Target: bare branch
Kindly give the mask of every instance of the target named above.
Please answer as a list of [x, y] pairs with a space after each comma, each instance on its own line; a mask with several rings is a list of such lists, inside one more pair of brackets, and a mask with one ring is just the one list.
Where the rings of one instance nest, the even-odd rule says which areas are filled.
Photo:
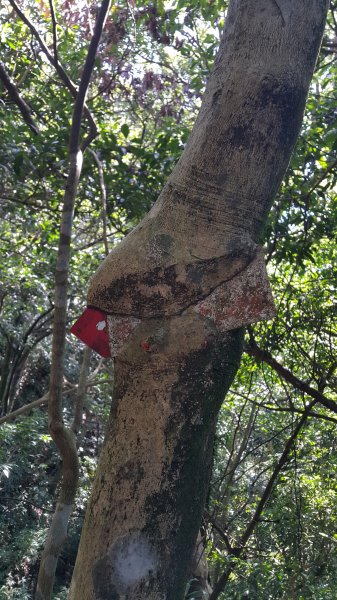
[[[91, 39], [88, 51], [74, 108], [73, 119], [70, 138], [70, 154], [77, 152], [79, 143], [81, 116], [85, 106], [85, 102], [90, 81], [92, 74], [95, 59], [100, 39], [105, 23], [110, 5], [111, 0], [103, 0], [100, 10], [98, 14], [93, 36]], [[97, 134], [97, 132], [90, 131], [87, 137], [81, 145], [82, 154]]]
[[41, 510], [41, 512], [53, 513], [54, 511], [50, 509], [48, 509], [33, 502], [27, 499], [20, 497], [13, 497], [15, 496], [10, 497], [6, 497], [2, 496], [0, 501], [5, 501], [22, 502], [26, 504], [28, 504], [39, 510]]
[[[274, 468], [262, 495], [256, 507], [255, 511], [242, 536], [237, 546], [231, 548], [228, 555], [235, 557], [240, 557], [255, 528], [259, 521], [281, 471], [287, 462], [292, 449], [299, 433], [306, 422], [311, 410], [319, 400], [312, 400], [305, 410], [301, 418], [298, 422], [292, 434], [288, 439], [284, 447], [284, 449], [277, 463]], [[227, 583], [229, 578], [235, 567], [233, 562], [230, 562], [229, 567], [225, 570], [215, 586], [209, 600], [216, 600], [224, 589]]]
[[244, 346], [245, 353], [255, 357], [269, 365], [273, 369], [285, 380], [292, 384], [297, 389], [303, 392], [322, 404], [327, 408], [337, 414], [337, 403], [327, 397], [322, 393], [309, 385], [297, 377], [289, 370], [283, 366], [277, 361], [267, 352], [258, 347], [255, 342]]
[[86, 391], [89, 370], [90, 364], [90, 360], [92, 353], [91, 348], [87, 346], [84, 349], [79, 381], [76, 393], [74, 416], [71, 428], [75, 435], [77, 435], [80, 429], [82, 422], [83, 407]]
[[[0, 418], [0, 425], [6, 422], [12, 421], [18, 417], [29, 412], [35, 408], [48, 404], [49, 394], [48, 392], [42, 396], [42, 397], [27, 404], [19, 408]], [[72, 386], [71, 388], [67, 387], [64, 389], [64, 393], [71, 394], [76, 390], [77, 386]]]
[[53, 44], [54, 58], [56, 62], [57, 64], [58, 62], [57, 41], [57, 22], [55, 13], [55, 9], [53, 0], [49, 0], [50, 11], [51, 15], [53, 32]]
[[97, 154], [94, 150], [90, 149], [89, 150], [95, 161], [98, 169], [100, 187], [101, 191], [101, 195], [102, 209], [101, 213], [103, 229], [103, 238], [106, 257], [109, 253], [107, 237], [107, 197], [105, 184], [104, 179], [104, 173], [102, 164]]
[[[276, 412], [285, 412], [289, 413], [303, 415], [305, 410], [301, 410], [294, 407], [288, 407], [274, 406], [270, 404], [263, 403], [250, 399], [250, 402], [256, 406], [265, 410], [268, 410]], [[328, 421], [337, 424], [337, 419], [333, 417], [320, 413], [313, 411], [307, 416], [311, 418], [315, 418]]]
[[31, 110], [29, 106], [22, 98], [17, 88], [6, 71], [6, 70], [2, 62], [0, 60], [0, 80], [3, 84], [9, 95], [9, 96], [18, 107], [25, 121], [31, 130], [35, 135], [38, 135], [39, 131], [38, 127], [33, 120]]
[[[42, 396], [42, 397], [27, 404], [14, 411], [12, 411], [6, 415], [0, 418], [0, 425], [6, 422], [12, 421], [18, 417], [28, 413], [35, 408], [43, 406], [48, 403], [49, 396], [49, 392], [48, 392]], [[99, 385], [104, 384], [112, 384], [114, 379], [96, 380], [91, 379], [95, 372], [94, 372], [86, 383], [85, 389]], [[78, 390], [78, 386], [67, 383], [63, 390], [63, 394], [71, 395]]]

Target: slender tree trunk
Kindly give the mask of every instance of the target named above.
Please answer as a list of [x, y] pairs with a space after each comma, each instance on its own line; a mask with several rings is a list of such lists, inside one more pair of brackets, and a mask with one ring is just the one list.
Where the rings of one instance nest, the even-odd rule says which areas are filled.
[[[51, 600], [55, 573], [59, 555], [67, 535], [68, 524], [77, 489], [79, 468], [75, 433], [79, 426], [79, 415], [75, 415], [74, 428], [67, 428], [63, 421], [62, 399], [67, 310], [67, 296], [72, 227], [76, 196], [83, 163], [83, 152], [95, 137], [96, 131], [91, 128], [86, 138], [80, 142], [80, 131], [83, 113], [85, 110], [85, 101], [94, 65], [95, 56], [110, 6], [112, 0], [102, 0], [97, 18], [94, 32], [90, 42], [74, 107], [69, 142], [69, 172], [63, 200], [62, 215], [55, 278], [55, 303], [52, 345], [52, 359], [48, 405], [48, 420], [49, 430], [62, 458], [62, 476], [60, 493], [41, 558], [35, 597], [36, 600]], [[86, 352], [86, 359], [91, 353]]]
[[189, 577], [190, 581], [186, 595], [187, 598], [191, 600], [196, 600], [198, 599], [207, 600], [212, 592], [211, 584], [210, 586], [208, 564], [205, 543], [200, 530], [199, 531], [194, 550], [191, 563], [191, 568]]
[[1, 370], [0, 385], [0, 415], [6, 415], [8, 410], [8, 402], [9, 388], [10, 374], [11, 372], [10, 367], [12, 356], [12, 348], [9, 342], [7, 342], [4, 352], [3, 357]]
[[113, 250], [93, 278], [88, 297], [89, 304], [107, 312], [112, 353], [116, 356], [116, 379], [109, 427], [85, 521], [70, 594], [72, 600], [182, 600], [209, 482], [215, 424], [219, 408], [239, 365], [243, 325], [271, 315], [270, 302], [262, 257], [257, 247], [270, 206], [286, 169], [301, 124], [305, 102], [323, 31], [327, 7], [326, 0], [231, 0], [219, 53], [205, 93], [201, 110], [186, 148], [156, 204], [138, 228]]

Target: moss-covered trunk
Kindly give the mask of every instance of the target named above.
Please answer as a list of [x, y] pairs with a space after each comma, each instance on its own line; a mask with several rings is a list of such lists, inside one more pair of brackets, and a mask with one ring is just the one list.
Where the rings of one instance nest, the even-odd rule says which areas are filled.
[[156, 204], [141, 224], [113, 250], [94, 276], [88, 295], [88, 304], [107, 313], [111, 349], [116, 358], [116, 381], [110, 422], [84, 527], [70, 594], [71, 600], [183, 600], [190, 561], [208, 488], [215, 423], [220, 405], [240, 362], [242, 325], [271, 316], [272, 308], [263, 259], [258, 243], [270, 206], [286, 169], [301, 124], [306, 97], [322, 35], [327, 7], [326, 0], [232, 0], [219, 53], [207, 86], [200, 113], [186, 148]]

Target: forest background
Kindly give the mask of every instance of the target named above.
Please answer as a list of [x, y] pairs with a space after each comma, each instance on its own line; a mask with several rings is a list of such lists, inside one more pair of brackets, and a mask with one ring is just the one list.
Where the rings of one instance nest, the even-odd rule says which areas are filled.
[[[214, 587], [230, 560], [236, 562], [220, 598], [267, 600], [271, 598], [334, 600], [337, 587], [337, 487], [335, 475], [337, 406], [336, 381], [336, 262], [337, 92], [336, 87], [337, 3], [331, 2], [326, 32], [309, 96], [303, 127], [286, 176], [271, 213], [265, 233], [266, 258], [277, 309], [275, 320], [247, 328], [245, 355], [238, 375], [222, 409], [217, 431], [212, 480], [203, 528], [211, 582]], [[68, 141], [73, 104], [72, 91], [53, 62], [62, 65], [68, 81], [79, 82], [98, 7], [97, 2], [88, 1], [9, 0], [0, 6], [0, 173], [0, 275], [0, 440], [0, 599], [30, 599], [36, 580], [40, 556], [53, 509], [60, 475], [59, 456], [48, 433], [46, 409], [49, 374], [54, 281], [62, 198], [67, 174]], [[109, 248], [131, 230], [154, 203], [163, 184], [182, 151], [200, 104], [202, 93], [217, 50], [224, 19], [224, 2], [214, 0], [140, 3], [133, 1], [113, 3], [99, 46], [87, 104], [99, 135], [86, 151], [76, 204], [70, 275], [68, 328], [84, 309], [88, 281]], [[83, 366], [83, 346], [69, 333], [66, 348], [64, 418], [71, 425], [78, 407], [84, 419], [77, 440], [82, 472], [67, 542], [59, 561], [54, 599], [66, 599], [84, 514], [109, 412], [113, 374], [113, 361], [92, 354], [87, 374]], [[245, 552], [235, 557], [235, 547], [245, 538]], [[24, 21], [16, 9], [19, 5], [30, 22]], [[251, 525], [258, 508], [262, 508], [257, 524]], [[41, 49], [41, 40], [53, 60]]]

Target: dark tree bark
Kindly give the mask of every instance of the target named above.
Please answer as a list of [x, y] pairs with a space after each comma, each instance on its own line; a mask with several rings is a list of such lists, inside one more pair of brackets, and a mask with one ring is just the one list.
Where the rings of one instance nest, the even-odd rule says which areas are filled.
[[284, 174], [301, 125], [305, 102], [321, 40], [327, 9], [326, 0], [231, 0], [223, 38], [193, 132], [183, 154], [152, 210], [140, 225], [112, 251], [93, 278], [88, 297], [88, 304], [107, 312], [112, 354], [116, 356], [116, 377], [110, 422], [83, 531], [70, 594], [71, 600], [182, 600], [209, 483], [214, 431], [219, 408], [237, 370], [241, 357], [243, 325], [273, 315], [262, 253], [258, 245], [270, 206]]

